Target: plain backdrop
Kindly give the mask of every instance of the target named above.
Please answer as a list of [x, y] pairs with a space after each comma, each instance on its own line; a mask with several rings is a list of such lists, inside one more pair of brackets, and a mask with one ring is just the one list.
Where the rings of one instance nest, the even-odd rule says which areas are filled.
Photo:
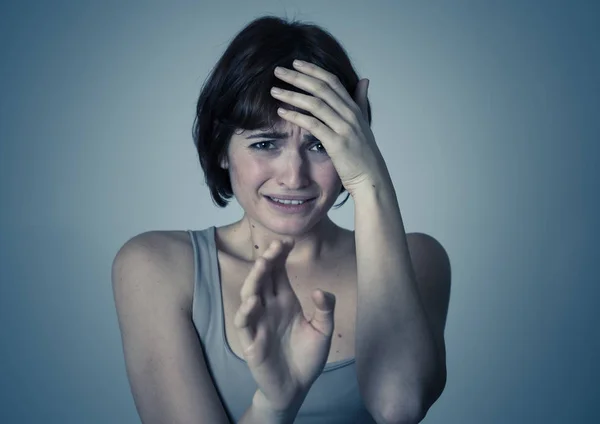
[[[516, 1], [260, 1], [132, 2], [134, 1], [3, 1], [0, 14], [0, 423], [139, 423], [128, 384], [110, 279], [111, 263], [119, 247], [133, 235], [150, 230], [202, 229], [238, 220], [242, 212], [236, 201], [224, 210], [213, 205], [194, 150], [191, 132], [196, 100], [203, 82], [233, 36], [251, 20], [266, 13], [317, 23], [330, 31], [346, 48], [361, 78], [369, 78], [374, 133], [391, 172], [407, 231], [429, 232], [445, 246], [451, 259], [453, 283], [446, 333], [449, 383], [423, 423], [600, 423], [599, 397], [598, 264], [598, 209], [600, 118], [600, 9], [596, 2]], [[330, 216], [343, 227], [354, 228], [352, 199]]]

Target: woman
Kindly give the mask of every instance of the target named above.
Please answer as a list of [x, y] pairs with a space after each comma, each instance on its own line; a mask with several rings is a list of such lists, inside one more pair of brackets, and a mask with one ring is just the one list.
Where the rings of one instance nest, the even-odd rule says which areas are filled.
[[[214, 202], [222, 208], [234, 194], [245, 213], [241, 219], [229, 225], [197, 231], [152, 231], [135, 236], [120, 249], [113, 263], [113, 286], [129, 379], [136, 406], [144, 423], [283, 423], [394, 423], [419, 422], [444, 389], [446, 379], [444, 333], [450, 290], [450, 266], [445, 250], [432, 236], [405, 233], [390, 175], [371, 132], [366, 80], [359, 80], [345, 52], [330, 34], [316, 26], [265, 16], [252, 22], [235, 37], [205, 83], [198, 101], [194, 133], [195, 144]], [[326, 215], [338, 196], [346, 190], [355, 202], [355, 232], [339, 227]]]

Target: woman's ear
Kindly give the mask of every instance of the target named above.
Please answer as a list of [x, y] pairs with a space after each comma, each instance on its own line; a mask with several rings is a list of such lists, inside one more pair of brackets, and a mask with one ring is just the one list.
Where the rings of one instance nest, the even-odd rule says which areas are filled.
[[228, 165], [228, 161], [226, 157], [223, 157], [220, 162], [220, 167], [223, 169], [228, 169], [229, 163]]

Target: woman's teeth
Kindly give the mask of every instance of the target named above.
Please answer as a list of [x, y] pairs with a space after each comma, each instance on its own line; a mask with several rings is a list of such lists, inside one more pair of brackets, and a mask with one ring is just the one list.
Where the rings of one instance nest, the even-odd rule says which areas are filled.
[[298, 205], [302, 204], [306, 201], [304, 200], [286, 200], [278, 199], [270, 197], [270, 199], [276, 202], [285, 204]]

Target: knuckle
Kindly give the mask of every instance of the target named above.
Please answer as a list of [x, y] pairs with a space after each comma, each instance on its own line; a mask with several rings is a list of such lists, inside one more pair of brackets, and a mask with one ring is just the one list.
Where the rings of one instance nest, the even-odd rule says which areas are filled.
[[311, 99], [311, 105], [312, 109], [316, 110], [320, 110], [325, 106], [325, 102], [322, 99], [318, 98], [315, 98]]
[[346, 139], [353, 134], [353, 130], [352, 126], [347, 124], [343, 124], [340, 129], [339, 132], [340, 135]]
[[329, 87], [328, 83], [325, 81], [319, 81], [316, 86], [316, 92], [321, 93], [325, 92]]
[[321, 125], [320, 121], [319, 120], [315, 118], [311, 118], [310, 120], [309, 118], [308, 124], [309, 130], [313, 131], [318, 129]]
[[351, 114], [350, 113], [349, 124], [353, 127], [360, 128], [360, 122], [359, 117], [362, 116], [362, 112], [360, 110], [358, 106], [354, 106], [350, 108]]
[[327, 79], [328, 83], [332, 88], [336, 89], [340, 87], [341, 86], [341, 82], [337, 76], [332, 74], [330, 75], [329, 75]]
[[259, 271], [263, 271], [266, 269], [267, 263], [267, 259], [262, 256], [256, 259], [255, 266]]

